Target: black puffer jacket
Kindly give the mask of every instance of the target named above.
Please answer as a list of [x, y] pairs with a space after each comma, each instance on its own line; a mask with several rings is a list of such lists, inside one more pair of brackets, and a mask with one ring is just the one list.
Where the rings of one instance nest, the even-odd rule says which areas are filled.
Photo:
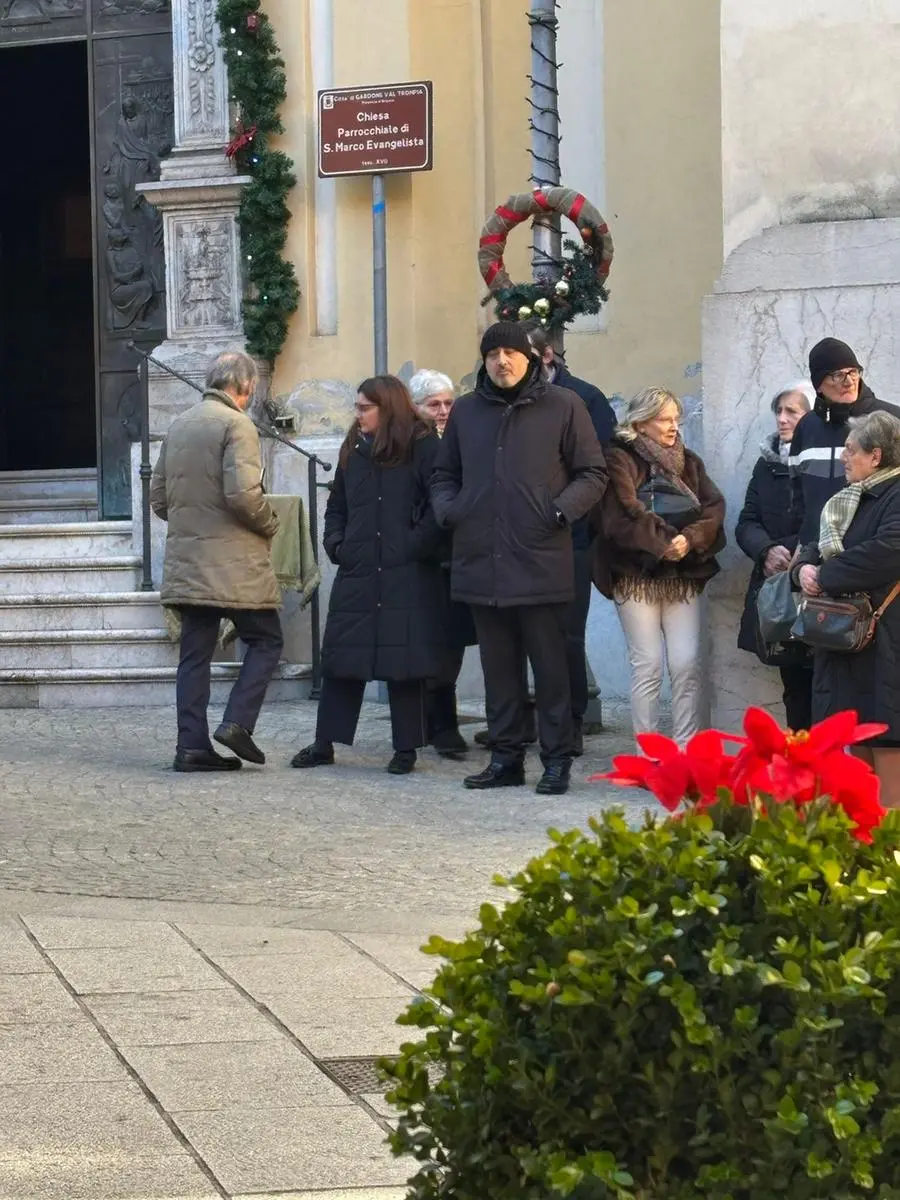
[[397, 681], [431, 678], [441, 672], [446, 637], [446, 596], [439, 559], [446, 556], [445, 536], [438, 528], [429, 501], [429, 483], [439, 443], [434, 433], [415, 441], [410, 463], [386, 468], [372, 459], [370, 442], [360, 439], [345, 468], [338, 467], [326, 509], [323, 542], [327, 555], [339, 568], [331, 593], [322, 654], [323, 675], [339, 678]]
[[792, 482], [792, 503], [802, 545], [818, 540], [821, 514], [826, 502], [846, 485], [844, 468], [840, 457], [848, 432], [847, 420], [877, 411], [884, 411], [900, 418], [900, 408], [879, 400], [868, 385], [861, 383], [858, 399], [851, 405], [833, 404], [819, 393], [812, 411], [802, 418], [793, 431], [790, 462]]
[[[883, 722], [889, 726], [886, 735], [865, 745], [900, 744], [900, 598], [885, 610], [872, 643], [860, 653], [835, 653], [818, 650], [814, 652], [813, 717], [816, 722], [842, 710], [855, 709], [861, 722]], [[865, 591], [876, 608], [900, 578], [900, 480], [894, 478], [878, 485], [862, 495], [858, 511], [844, 537], [844, 550], [823, 563], [816, 543], [803, 547], [793, 574], [796, 580], [803, 563], [820, 564], [820, 585], [829, 597]]]
[[538, 363], [527, 382], [509, 404], [494, 392], [482, 367], [475, 391], [455, 401], [441, 445], [432, 485], [432, 500], [438, 521], [454, 533], [451, 582], [453, 598], [471, 604], [507, 607], [572, 601], [574, 594], [574, 557], [570, 527], [560, 527], [555, 512], [561, 512], [569, 526], [599, 502], [607, 482], [604, 456], [585, 405], [573, 392], [542, 382]]
[[[757, 595], [764, 580], [764, 562], [767, 551], [781, 544], [793, 553], [798, 543], [797, 516], [791, 511], [791, 485], [787, 463], [778, 452], [779, 440], [776, 434], [761, 445], [761, 456], [755, 465], [735, 530], [736, 542], [754, 564], [747, 590], [738, 639], [739, 648], [759, 655], [760, 649], [757, 640], [758, 624], [756, 610]], [[796, 656], [803, 659], [802, 649]]]

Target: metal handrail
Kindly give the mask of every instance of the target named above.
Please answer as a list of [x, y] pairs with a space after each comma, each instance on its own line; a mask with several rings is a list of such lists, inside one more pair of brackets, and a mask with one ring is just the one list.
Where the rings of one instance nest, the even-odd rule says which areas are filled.
[[[141, 425], [141, 460], [139, 473], [142, 493], [142, 591], [153, 591], [152, 572], [151, 523], [150, 491], [152, 476], [152, 466], [150, 458], [149, 367], [151, 363], [200, 394], [205, 390], [195, 382], [141, 348], [130, 340], [125, 347], [140, 356], [138, 370], [141, 387], [142, 416]], [[308, 465], [308, 515], [314, 561], [318, 564], [318, 514], [317, 491], [319, 485], [316, 474], [317, 466], [326, 472], [332, 471], [332, 465], [287, 438], [272, 426], [262, 424], [250, 417], [261, 436], [280, 443], [306, 457]], [[318, 587], [310, 600], [312, 671], [312, 697], [317, 698], [321, 688], [321, 614]]]

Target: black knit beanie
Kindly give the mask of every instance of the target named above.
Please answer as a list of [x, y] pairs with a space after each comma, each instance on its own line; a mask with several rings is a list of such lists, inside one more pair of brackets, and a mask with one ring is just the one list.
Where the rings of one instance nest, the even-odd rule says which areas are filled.
[[491, 350], [502, 348], [516, 350], [530, 358], [535, 352], [527, 331], [522, 324], [510, 321], [500, 321], [489, 327], [485, 332], [481, 340], [480, 351], [483, 360]]
[[829, 337], [818, 342], [809, 352], [809, 373], [812, 384], [818, 390], [825, 377], [832, 372], [852, 368], [863, 370], [853, 351], [844, 341]]

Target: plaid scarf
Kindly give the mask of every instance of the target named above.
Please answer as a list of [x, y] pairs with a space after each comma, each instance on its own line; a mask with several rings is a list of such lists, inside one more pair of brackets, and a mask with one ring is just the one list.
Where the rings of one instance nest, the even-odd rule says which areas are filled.
[[861, 482], [849, 485], [838, 492], [827, 502], [822, 512], [820, 525], [819, 548], [822, 558], [826, 560], [844, 551], [843, 539], [857, 512], [863, 493], [871, 490], [881, 483], [900, 476], [900, 467], [878, 470]]

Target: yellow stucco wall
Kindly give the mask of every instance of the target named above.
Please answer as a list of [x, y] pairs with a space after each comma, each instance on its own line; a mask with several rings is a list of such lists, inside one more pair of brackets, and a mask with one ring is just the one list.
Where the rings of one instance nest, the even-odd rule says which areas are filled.
[[[475, 363], [478, 337], [489, 311], [479, 306], [484, 293], [475, 260], [478, 233], [488, 212], [511, 192], [527, 188], [529, 32], [522, 0], [335, 0], [335, 87], [425, 78], [435, 81], [434, 171], [387, 179], [390, 361], [392, 370], [409, 361], [445, 370], [459, 380]], [[612, 393], [625, 393], [651, 380], [681, 390], [697, 390], [684, 372], [700, 359], [700, 301], [720, 272], [722, 251], [718, 0], [604, 0], [607, 212], [617, 247], [605, 330], [569, 336], [570, 365]], [[309, 379], [357, 380], [372, 370], [370, 182], [366, 179], [338, 179], [339, 332], [333, 336], [315, 336], [315, 105], [310, 54], [310, 0], [265, 0], [286, 60], [289, 83], [284, 148], [296, 161], [299, 183], [293, 197], [289, 252], [296, 264], [304, 297], [276, 372], [274, 389], [284, 394]], [[506, 260], [515, 278], [528, 277], [527, 236], [522, 230], [511, 240]]]

